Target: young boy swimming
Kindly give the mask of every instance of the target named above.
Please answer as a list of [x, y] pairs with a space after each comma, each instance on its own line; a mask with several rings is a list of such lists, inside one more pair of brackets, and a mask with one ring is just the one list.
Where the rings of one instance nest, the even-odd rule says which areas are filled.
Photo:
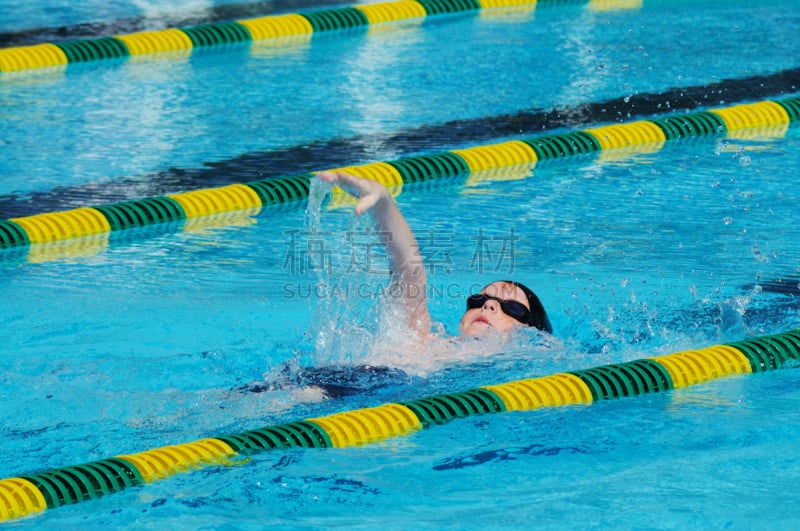
[[[338, 171], [317, 173], [322, 181], [336, 185], [358, 199], [355, 209], [356, 216], [371, 212], [379, 232], [392, 235], [384, 240], [390, 264], [390, 288], [387, 292], [398, 298], [407, 328], [422, 341], [427, 360], [446, 354], [454, 344], [449, 341], [434, 341], [443, 337], [432, 332], [432, 322], [428, 309], [426, 293], [427, 275], [416, 238], [385, 186], [379, 182]], [[257, 393], [281, 389], [300, 390], [305, 401], [339, 398], [406, 382], [410, 377], [393, 352], [389, 352], [387, 358], [370, 360], [373, 364], [344, 367], [339, 366], [307, 367], [280, 366], [268, 381], [255, 382], [239, 387], [239, 391]], [[463, 336], [478, 337], [496, 334], [502, 336], [522, 327], [533, 327], [552, 334], [550, 321], [539, 299], [530, 289], [515, 281], [501, 280], [488, 284], [479, 293], [470, 295], [466, 301], [467, 308], [460, 321], [459, 330]]]
[[[342, 171], [330, 171], [317, 173], [321, 180], [338, 186], [359, 200], [354, 210], [357, 216], [371, 211], [378, 231], [392, 235], [385, 243], [386, 251], [390, 262], [392, 293], [397, 293], [403, 305], [408, 326], [425, 340], [431, 337], [431, 319], [428, 309], [426, 293], [427, 274], [420, 253], [417, 241], [410, 227], [384, 185], [376, 181], [359, 177]], [[552, 327], [542, 304], [533, 291], [518, 282], [501, 280], [488, 284], [478, 293], [467, 297], [467, 308], [460, 321], [459, 328], [460, 333], [469, 336], [481, 336], [493, 332], [507, 333], [521, 326], [533, 327], [552, 334]]]

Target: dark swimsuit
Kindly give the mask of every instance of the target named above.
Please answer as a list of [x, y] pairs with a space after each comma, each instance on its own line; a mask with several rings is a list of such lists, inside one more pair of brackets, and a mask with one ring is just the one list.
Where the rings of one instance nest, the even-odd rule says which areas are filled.
[[359, 365], [355, 366], [303, 367], [298, 370], [285, 365], [277, 377], [270, 381], [264, 381], [252, 382], [236, 388], [240, 392], [260, 393], [274, 390], [294, 388], [316, 388], [322, 390], [327, 398], [339, 398], [391, 386], [409, 383], [410, 378], [406, 373], [398, 369], [382, 366]]

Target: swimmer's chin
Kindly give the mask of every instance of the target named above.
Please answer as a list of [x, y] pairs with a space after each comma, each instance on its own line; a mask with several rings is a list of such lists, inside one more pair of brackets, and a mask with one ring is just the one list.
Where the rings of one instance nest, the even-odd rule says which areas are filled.
[[474, 321], [467, 326], [460, 329], [460, 332], [462, 336], [479, 339], [483, 337], [487, 337], [499, 334], [500, 332], [494, 328], [491, 324], [485, 321]]
[[478, 319], [466, 325], [459, 328], [459, 332], [461, 336], [475, 339], [490, 338], [508, 338], [523, 330], [529, 329], [519, 325], [514, 325], [509, 329], [499, 328], [484, 319]]

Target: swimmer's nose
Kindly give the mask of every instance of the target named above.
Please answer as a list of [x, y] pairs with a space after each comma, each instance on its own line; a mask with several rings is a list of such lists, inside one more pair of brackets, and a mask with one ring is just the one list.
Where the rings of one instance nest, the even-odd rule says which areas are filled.
[[498, 302], [490, 299], [487, 299], [482, 308], [487, 309], [495, 313], [498, 309]]

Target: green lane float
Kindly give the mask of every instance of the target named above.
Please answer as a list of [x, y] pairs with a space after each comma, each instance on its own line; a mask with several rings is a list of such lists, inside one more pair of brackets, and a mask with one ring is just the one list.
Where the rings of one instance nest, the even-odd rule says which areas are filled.
[[313, 174], [309, 173], [296, 176], [286, 177], [278, 179], [271, 179], [248, 183], [247, 186], [251, 187], [256, 193], [263, 206], [274, 204], [290, 202], [301, 200], [307, 198], [309, 193], [310, 183]]
[[313, 32], [320, 32], [359, 27], [367, 25], [369, 21], [366, 15], [363, 11], [353, 7], [348, 7], [344, 8], [330, 9], [300, 14], [309, 21]]
[[[396, 196], [404, 184], [416, 183], [527, 164], [531, 166], [540, 161], [626, 149], [658, 150], [669, 140], [709, 136], [740, 135], [748, 132], [769, 129], [770, 134], [784, 135], [791, 123], [800, 120], [800, 96], [777, 101], [765, 101], [649, 120], [609, 125], [559, 134], [514, 140], [433, 154], [408, 157], [393, 161], [376, 162], [339, 168], [360, 176], [377, 180], [390, 187]], [[223, 213], [249, 210], [255, 215], [262, 207], [307, 199], [312, 173], [297, 175], [191, 191], [101, 206], [85, 207], [63, 212], [46, 213], [0, 221], [0, 249], [26, 246], [88, 236], [161, 223], [178, 221]]]
[[668, 391], [734, 375], [761, 372], [790, 366], [800, 361], [800, 328], [780, 334], [746, 339], [738, 342], [522, 380], [403, 402], [336, 413], [326, 416], [152, 449], [135, 454], [121, 455], [98, 461], [0, 480], [0, 521], [7, 521], [62, 506], [95, 499], [116, 492], [205, 467], [235, 465], [254, 453], [291, 448], [342, 448], [373, 443], [471, 416], [582, 404]]
[[142, 483], [142, 477], [137, 468], [132, 463], [122, 459], [113, 458], [86, 464], [58, 469], [19, 478], [30, 483], [40, 492], [48, 508], [63, 506], [93, 499]]
[[794, 122], [800, 120], [800, 98], [789, 98], [778, 102], [785, 110], [789, 118], [790, 122]]
[[477, 10], [481, 8], [480, 4], [475, 0], [417, 0], [423, 7], [428, 15], [435, 15]]
[[262, 428], [217, 438], [229, 445], [234, 451], [244, 454], [267, 450], [300, 447], [305, 448], [327, 448], [332, 446], [330, 438], [327, 434], [319, 425], [305, 421], [301, 421], [288, 424]]
[[463, 158], [452, 152], [438, 153], [440, 154], [409, 157], [389, 162], [400, 174], [404, 183], [416, 183], [446, 177], [458, 176], [469, 173], [470, 168]]
[[600, 144], [594, 136], [584, 131], [577, 131], [577, 132], [555, 135], [547, 135], [523, 141], [530, 145], [534, 151], [538, 160], [545, 160], [595, 152], [601, 149]]
[[651, 120], [662, 129], [667, 140], [700, 136], [712, 135], [725, 132], [726, 128], [725, 123], [719, 115], [709, 112], [701, 111], [678, 116], [672, 116], [660, 119]]
[[192, 47], [210, 46], [250, 41], [252, 37], [247, 27], [237, 22], [230, 22], [228, 23], [206, 24], [190, 28], [183, 30], [190, 39]]
[[129, 228], [142, 227], [152, 224], [163, 223], [185, 219], [186, 215], [180, 203], [168, 197], [154, 197], [141, 200], [126, 201], [103, 206], [93, 207], [102, 213], [108, 221], [111, 231], [128, 229]]
[[0, 249], [10, 247], [27, 246], [30, 242], [27, 233], [23, 227], [12, 221], [6, 220], [4, 221], [0, 221]]
[[54, 44], [63, 51], [68, 63], [74, 63], [126, 57], [130, 54], [128, 49], [124, 42], [114, 37], [105, 37], [96, 39], [71, 41]]

